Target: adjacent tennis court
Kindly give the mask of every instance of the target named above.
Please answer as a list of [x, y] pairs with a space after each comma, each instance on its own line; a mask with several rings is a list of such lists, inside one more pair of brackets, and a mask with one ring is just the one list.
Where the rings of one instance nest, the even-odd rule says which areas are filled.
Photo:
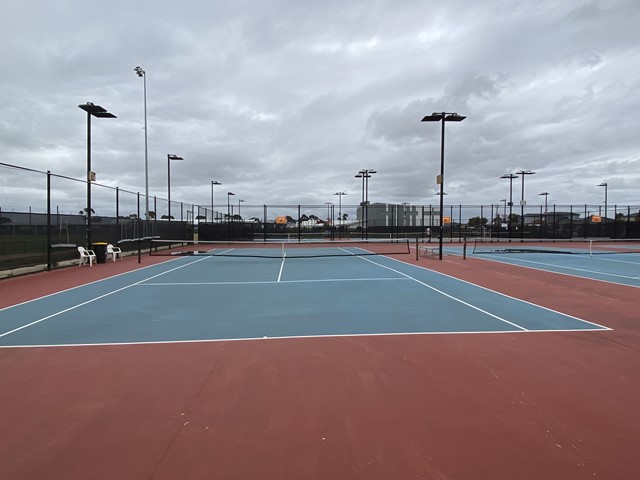
[[506, 263], [539, 270], [591, 279], [629, 286], [640, 287], [640, 243], [636, 241], [607, 241], [578, 241], [568, 242], [515, 244], [488, 244], [476, 243], [471, 251], [471, 255], [488, 260]]

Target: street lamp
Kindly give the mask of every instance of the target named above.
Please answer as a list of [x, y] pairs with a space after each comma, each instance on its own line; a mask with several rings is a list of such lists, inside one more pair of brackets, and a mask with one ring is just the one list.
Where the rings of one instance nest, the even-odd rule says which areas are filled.
[[467, 116], [462, 116], [455, 113], [439, 112], [435, 112], [430, 115], [425, 116], [421, 121], [426, 122], [435, 122], [440, 121], [442, 122], [441, 133], [441, 155], [440, 174], [438, 180], [440, 187], [440, 224], [439, 247], [439, 260], [442, 260], [443, 256], [443, 221], [444, 175], [444, 156], [445, 134], [445, 122], [449, 121], [462, 122]]
[[91, 182], [95, 180], [95, 176], [91, 170], [91, 115], [100, 118], [115, 118], [117, 117], [99, 105], [95, 105], [90, 102], [77, 107], [87, 112], [87, 202], [86, 213], [87, 217], [86, 226], [86, 236], [87, 248], [91, 248]]
[[605, 207], [604, 222], [606, 225], [607, 221], [608, 201], [608, 183], [606, 182], [602, 182], [602, 183], [597, 186], [605, 187], [604, 188], [605, 195], [604, 198]]
[[548, 212], [548, 208], [547, 210], [548, 203], [547, 203], [549, 192], [543, 192], [539, 194], [539, 196], [543, 196], [545, 197], [544, 216], [544, 223], [545, 227], [544, 232], [546, 238], [547, 235]]
[[361, 234], [363, 239], [365, 238], [365, 230], [367, 230], [366, 233], [367, 239], [368, 237], [368, 179], [374, 174], [378, 171], [371, 169], [361, 169], [355, 176], [355, 178], [362, 178], [363, 185], [362, 186], [362, 200], [361, 204], [362, 210], [362, 230]]
[[183, 158], [177, 155], [173, 154], [167, 154], [168, 168], [168, 217], [169, 223], [171, 220], [171, 205], [170, 184], [170, 161], [173, 160], [183, 160]]
[[144, 106], [144, 130], [145, 152], [145, 220], [149, 220], [149, 183], [148, 152], [148, 140], [147, 117], [147, 106], [146, 83], [146, 73], [139, 65], [133, 69], [139, 77], [143, 78]]
[[211, 223], [213, 223], [215, 222], [215, 218], [213, 216], [213, 186], [216, 185], [222, 185], [221, 183], [216, 180], [211, 180]]
[[508, 201], [509, 209], [508, 225], [509, 237], [509, 242], [511, 242], [512, 236], [512, 209], [513, 205], [512, 188], [513, 179], [517, 178], [517, 175], [513, 174], [506, 174], [499, 177], [502, 179], [510, 179], [509, 196], [509, 203]]
[[245, 201], [246, 200], [238, 199], [238, 216], [241, 217], [241, 203], [244, 203]]
[[229, 222], [231, 218], [230, 201], [230, 196], [234, 196], [235, 194], [231, 192], [228, 192], [227, 195], [228, 210], [227, 217], [227, 221]]
[[[344, 192], [340, 191], [333, 194], [339, 196], [339, 219], [338, 217], [340, 227], [342, 227], [342, 223], [343, 219], [341, 211], [341, 208], [342, 196], [347, 194]], [[340, 238], [342, 238], [342, 228], [340, 228]]]
[[228, 191], [227, 196], [227, 206], [228, 210], [227, 215], [227, 240], [230, 241], [231, 239], [231, 215], [230, 196], [236, 195], [233, 193]]
[[526, 203], [524, 199], [525, 183], [525, 175], [532, 175], [536, 173], [530, 170], [521, 170], [515, 173], [522, 176], [522, 180], [521, 209], [521, 243], [524, 238], [524, 207]]
[[325, 205], [327, 205], [327, 223], [331, 224], [331, 208], [334, 204], [331, 202], [325, 202]]

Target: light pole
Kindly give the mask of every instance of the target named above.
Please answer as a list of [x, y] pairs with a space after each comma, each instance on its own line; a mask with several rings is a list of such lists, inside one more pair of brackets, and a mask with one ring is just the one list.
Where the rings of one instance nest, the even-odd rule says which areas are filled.
[[439, 247], [439, 260], [442, 260], [443, 256], [443, 216], [444, 180], [444, 156], [445, 134], [445, 122], [448, 121], [462, 122], [467, 116], [462, 116], [455, 113], [439, 112], [435, 112], [430, 115], [425, 116], [421, 121], [426, 122], [435, 122], [440, 121], [442, 122], [441, 131], [441, 155], [440, 174], [438, 180], [440, 187], [440, 224]]
[[143, 78], [144, 106], [144, 130], [145, 152], [145, 220], [149, 220], [149, 179], [148, 156], [148, 139], [147, 116], [147, 106], [146, 83], [146, 73], [139, 65], [133, 69], [139, 77]]
[[543, 192], [539, 194], [539, 196], [543, 196], [545, 197], [544, 216], [544, 223], [545, 227], [544, 230], [545, 238], [547, 235], [548, 212], [547, 207], [548, 205], [548, 201], [547, 203], [549, 192]]
[[501, 199], [500, 202], [503, 202], [503, 215], [506, 220], [506, 212], [507, 200], [505, 199]]
[[214, 180], [215, 181], [211, 181], [211, 199], [212, 219], [212, 223], [216, 222], [215, 221], [214, 214], [214, 185], [223, 185], [219, 182]]
[[517, 178], [517, 175], [513, 174], [506, 174], [499, 177], [502, 179], [510, 179], [509, 196], [509, 203], [508, 201], [509, 209], [508, 225], [509, 237], [509, 242], [511, 242], [512, 236], [512, 209], [513, 205], [512, 188], [513, 179]]
[[170, 161], [173, 160], [183, 160], [183, 158], [177, 155], [173, 154], [167, 154], [168, 170], [168, 220], [170, 223], [171, 219], [171, 205], [170, 184]]
[[243, 203], [246, 201], [242, 199], [238, 199], [238, 215], [240, 218], [241, 221], [241, 203]]
[[87, 202], [86, 213], [87, 217], [86, 226], [86, 240], [87, 244], [86, 248], [91, 249], [91, 215], [92, 211], [91, 204], [91, 182], [96, 179], [91, 170], [91, 115], [100, 118], [115, 118], [117, 117], [99, 105], [95, 105], [90, 102], [77, 107], [87, 112]]
[[363, 219], [362, 224], [362, 238], [368, 238], [368, 203], [369, 205], [368, 196], [368, 179], [374, 174], [378, 171], [371, 169], [362, 169], [355, 176], [355, 178], [362, 178], [363, 182], [362, 193], [362, 200], [361, 204], [362, 208], [362, 215]]
[[521, 170], [515, 173], [522, 176], [522, 183], [521, 188], [522, 186], [521, 203], [521, 243], [524, 238], [524, 207], [526, 203], [524, 199], [525, 185], [525, 175], [532, 175], [536, 173], [530, 170]]
[[230, 241], [231, 239], [231, 215], [230, 196], [236, 195], [233, 193], [228, 191], [227, 196], [227, 205], [228, 209], [227, 216], [227, 240]]
[[335, 205], [331, 202], [325, 202], [325, 204], [327, 207], [327, 224], [328, 222], [331, 226], [331, 206]]
[[341, 209], [342, 196], [347, 194], [341, 191], [333, 194], [339, 196], [339, 219], [338, 217], [340, 228], [340, 239], [342, 239], [342, 224], [343, 220], [342, 216]]
[[606, 182], [602, 182], [602, 183], [597, 186], [605, 187], [604, 188], [604, 194], [605, 212], [604, 216], [605, 230], [605, 235], [606, 233], [607, 214], [608, 208], [608, 183]]
[[230, 201], [230, 196], [234, 196], [235, 194], [231, 192], [228, 192], [227, 195], [228, 212], [227, 213], [227, 221], [229, 222], [231, 218]]

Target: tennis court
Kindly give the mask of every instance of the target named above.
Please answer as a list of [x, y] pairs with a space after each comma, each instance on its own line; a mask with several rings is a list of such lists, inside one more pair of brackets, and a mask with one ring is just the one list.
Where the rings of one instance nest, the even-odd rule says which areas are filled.
[[74, 289], [2, 311], [3, 330], [0, 334], [0, 345], [61, 345], [111, 343], [189, 341], [312, 336], [441, 333], [517, 332], [559, 330], [592, 330], [606, 327], [515, 298], [414, 265], [377, 255], [363, 247], [331, 247], [311, 248], [305, 243], [301, 257], [281, 255], [280, 245], [265, 249], [228, 246], [176, 258], [169, 262]]
[[[76, 267], [3, 282], [3, 292], [15, 300], [0, 311], [0, 385], [3, 396], [0, 477], [5, 478], [123, 478], [127, 479], [216, 478], [329, 478], [528, 479], [634, 478], [640, 466], [636, 453], [640, 421], [636, 399], [640, 393], [640, 330], [636, 287], [486, 260], [507, 255], [447, 255], [440, 261], [404, 253], [405, 245], [348, 244], [304, 245], [207, 245], [202, 242], [171, 246], [138, 264], [133, 257], [92, 268]], [[28, 300], [25, 288], [38, 293]]]
[[475, 244], [472, 254], [487, 260], [506, 263], [549, 272], [575, 276], [636, 287], [640, 287], [640, 243], [631, 241], [586, 241], [562, 242], [542, 244], [507, 244], [489, 245]]

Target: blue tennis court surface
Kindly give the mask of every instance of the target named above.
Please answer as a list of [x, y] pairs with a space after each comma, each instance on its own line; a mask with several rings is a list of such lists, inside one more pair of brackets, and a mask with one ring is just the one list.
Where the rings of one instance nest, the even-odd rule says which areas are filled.
[[192, 255], [183, 257], [45, 297], [0, 311], [0, 346], [113, 344], [147, 342], [202, 341], [284, 337], [397, 334], [414, 334], [602, 330], [606, 327], [520, 300], [423, 268], [382, 256], [351, 256], [299, 259], [259, 258], [243, 258]]
[[[623, 249], [622, 245], [609, 246], [610, 250], [598, 250], [589, 255], [589, 250], [576, 248], [567, 251], [572, 253], [551, 253], [561, 251], [550, 247], [524, 247], [528, 248], [534, 248], [533, 252], [519, 251], [516, 243], [511, 247], [513, 251], [491, 252], [492, 246], [484, 246], [484, 250], [472, 255], [473, 257], [556, 273], [591, 279], [635, 287], [640, 287], [640, 253], [632, 253], [616, 254], [616, 248]], [[448, 252], [454, 254], [462, 255], [462, 248], [449, 248]], [[545, 249], [549, 250], [548, 254]]]

